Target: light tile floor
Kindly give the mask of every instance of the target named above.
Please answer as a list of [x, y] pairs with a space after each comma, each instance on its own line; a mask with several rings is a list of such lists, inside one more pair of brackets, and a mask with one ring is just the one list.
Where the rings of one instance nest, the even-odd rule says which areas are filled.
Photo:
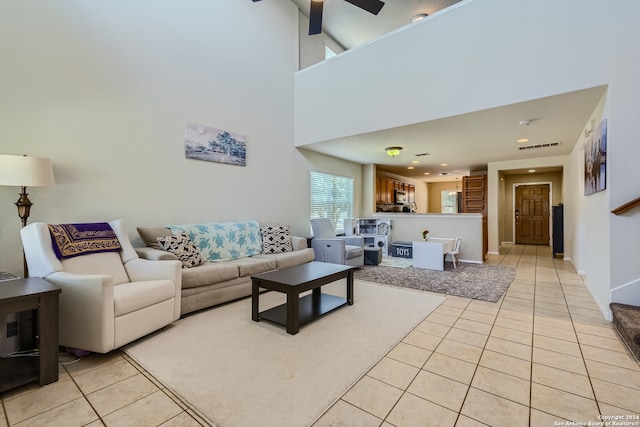
[[[451, 296], [411, 332], [322, 416], [313, 426], [383, 426], [557, 426], [566, 421], [595, 425], [602, 421], [599, 416], [622, 416], [627, 425], [640, 425], [640, 365], [633, 359], [603, 316], [571, 264], [554, 258], [547, 247], [510, 245], [502, 247], [500, 255], [490, 256], [487, 263], [516, 266], [517, 277], [504, 296], [496, 304]], [[77, 361], [67, 354], [61, 357], [59, 382], [46, 386], [29, 385], [1, 394], [0, 427], [53, 425], [58, 426], [186, 426], [209, 425], [206, 421], [122, 352], [116, 351], [106, 355], [92, 355]]]

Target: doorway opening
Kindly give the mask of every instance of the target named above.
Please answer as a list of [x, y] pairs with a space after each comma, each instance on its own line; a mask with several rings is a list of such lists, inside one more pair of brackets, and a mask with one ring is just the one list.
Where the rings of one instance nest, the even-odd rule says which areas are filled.
[[515, 185], [514, 210], [514, 226], [515, 230], [514, 235], [516, 244], [550, 245], [550, 194], [551, 192], [549, 183], [540, 183], [538, 184], [523, 184]]

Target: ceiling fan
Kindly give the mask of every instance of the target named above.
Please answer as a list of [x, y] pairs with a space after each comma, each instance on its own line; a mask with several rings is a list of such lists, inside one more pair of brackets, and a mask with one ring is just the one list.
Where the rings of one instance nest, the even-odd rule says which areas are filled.
[[[311, 0], [310, 3], [309, 30], [309, 35], [321, 34], [322, 30], [322, 19], [324, 0]], [[345, 1], [366, 11], [372, 14], [377, 15], [385, 4], [383, 1], [377, 0], [345, 0]], [[255, 2], [262, 0], [251, 0]]]

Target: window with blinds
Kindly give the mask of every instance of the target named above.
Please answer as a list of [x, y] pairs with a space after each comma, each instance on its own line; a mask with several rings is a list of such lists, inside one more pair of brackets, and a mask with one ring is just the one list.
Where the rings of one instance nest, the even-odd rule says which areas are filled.
[[329, 218], [332, 222], [337, 233], [344, 233], [344, 220], [348, 218], [353, 218], [354, 192], [354, 178], [331, 174], [315, 171], [311, 171], [310, 180], [310, 218]]

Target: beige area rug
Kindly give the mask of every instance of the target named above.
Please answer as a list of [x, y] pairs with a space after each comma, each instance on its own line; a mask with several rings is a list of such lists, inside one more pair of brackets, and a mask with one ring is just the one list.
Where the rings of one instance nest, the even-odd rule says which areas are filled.
[[[223, 427], [262, 427], [309, 426], [333, 403], [446, 298], [423, 292], [356, 280], [354, 287], [354, 305], [342, 307], [303, 327], [297, 335], [287, 335], [285, 328], [265, 321], [255, 322], [251, 321], [251, 298], [245, 299], [188, 316], [170, 326], [126, 347], [124, 351], [215, 425]], [[269, 292], [260, 296], [260, 311], [282, 303], [286, 300], [282, 294]], [[346, 286], [344, 280], [322, 287], [323, 292], [344, 296]]]

